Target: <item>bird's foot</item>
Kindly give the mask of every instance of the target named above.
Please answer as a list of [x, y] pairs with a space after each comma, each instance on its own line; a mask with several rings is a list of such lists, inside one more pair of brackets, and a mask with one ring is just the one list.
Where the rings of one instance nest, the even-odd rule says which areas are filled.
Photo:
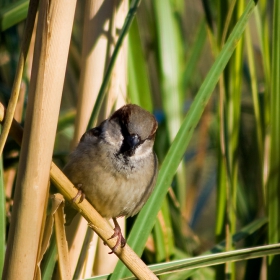
[[72, 200], [74, 202], [75, 202], [79, 199], [78, 203], [80, 203], [85, 199], [85, 195], [81, 188], [82, 188], [82, 184], [79, 184], [77, 185], [78, 191], [76, 195]]
[[126, 241], [122, 234], [121, 229], [116, 219], [117, 218], [113, 218], [114, 226], [115, 224], [114, 233], [108, 240], [112, 239], [116, 237], [117, 237], [117, 241], [114, 247], [113, 247], [111, 252], [108, 253], [110, 254], [115, 253], [116, 251], [116, 249], [120, 244], [122, 249], [126, 244]]

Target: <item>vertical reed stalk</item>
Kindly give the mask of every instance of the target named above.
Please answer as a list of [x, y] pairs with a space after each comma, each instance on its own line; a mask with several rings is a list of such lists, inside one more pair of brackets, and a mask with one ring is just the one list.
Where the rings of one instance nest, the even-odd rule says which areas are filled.
[[[272, 76], [271, 83], [270, 105], [271, 119], [270, 150], [269, 171], [269, 175], [267, 187], [267, 201], [269, 222], [268, 233], [268, 242], [271, 244], [280, 242], [280, 175], [279, 171], [280, 163], [280, 115], [279, 111], [280, 105], [280, 82], [279, 78], [280, 74], [280, 1], [274, 1], [273, 16], [273, 26], [272, 49], [272, 65], [271, 72]], [[279, 267], [280, 255], [268, 257], [268, 280], [275, 280], [279, 278]]]
[[[242, 38], [239, 42], [221, 81], [220, 86], [221, 93], [220, 96], [220, 103], [221, 131], [221, 156], [219, 168], [219, 174], [220, 194], [218, 195], [220, 207], [219, 209], [222, 210], [221, 206], [225, 204], [219, 199], [224, 199], [221, 194], [226, 194], [226, 198], [227, 204], [226, 209], [227, 215], [226, 224], [226, 228], [225, 232], [226, 236], [227, 250], [233, 250], [232, 236], [236, 229], [236, 206], [238, 165], [237, 156], [239, 133], [240, 111], [242, 72], [243, 41]], [[231, 22], [235, 23], [241, 15], [244, 9], [244, 1], [238, 1], [235, 7], [235, 1], [228, 7], [220, 5], [224, 8], [228, 10], [227, 17], [224, 24], [220, 21], [221, 44], [223, 44], [227, 34]], [[234, 267], [227, 264], [225, 269], [229, 279], [234, 279]], [[220, 226], [224, 216], [218, 213], [218, 217], [219, 225], [216, 229], [216, 233], [220, 236], [223, 231]], [[218, 270], [217, 278], [220, 278], [222, 272]], [[221, 189], [226, 187], [227, 192]], [[223, 13], [222, 9], [221, 7], [220, 12]], [[224, 29], [221, 28], [225, 25]]]
[[262, 55], [263, 67], [265, 82], [265, 97], [264, 104], [265, 108], [264, 113], [264, 118], [265, 126], [267, 127], [270, 123], [269, 124], [270, 118], [270, 99], [269, 94], [271, 90], [271, 76], [272, 78], [271, 71], [271, 46], [269, 38], [271, 37], [271, 26], [270, 26], [268, 14], [269, 14], [269, 1], [265, 0], [261, 0], [263, 1], [259, 1], [258, 10], [260, 14], [259, 24], [262, 25], [257, 29], [260, 31], [261, 49]]
[[[122, 106], [126, 103], [127, 89], [127, 39], [125, 38], [121, 46], [118, 50], [118, 55], [116, 59], [115, 64], [113, 68], [108, 88], [108, 92], [106, 95], [106, 102], [104, 102], [103, 110], [100, 115], [101, 116], [100, 120], [103, 120], [109, 116], [113, 108], [118, 108]], [[116, 46], [119, 35], [117, 31], [121, 29], [124, 24], [125, 19], [128, 11], [128, 0], [124, 0], [117, 6], [118, 1], [114, 0], [114, 10], [112, 16], [112, 20], [110, 28], [111, 40], [109, 41], [110, 45], [109, 54], [111, 59]], [[103, 246], [103, 242], [100, 238], [98, 241], [98, 248], [95, 265], [95, 271], [96, 275], [108, 273], [112, 273], [115, 267], [118, 260], [117, 256], [111, 256], [108, 259], [108, 248]], [[123, 232], [125, 235], [125, 217], [118, 220]], [[106, 262], [103, 261], [107, 258]], [[112, 227], [113, 225], [112, 221], [111, 223]]]
[[[229, 170], [228, 169], [229, 185], [228, 201], [229, 205], [228, 209], [229, 225], [229, 235], [226, 240], [230, 240], [229, 249], [230, 250], [234, 249], [234, 245], [231, 243], [232, 237], [236, 230], [237, 212], [236, 206], [238, 178], [238, 161], [237, 157], [239, 142], [240, 117], [241, 99], [242, 68], [243, 48], [243, 39], [242, 37], [239, 43], [238, 43], [229, 65], [228, 81], [227, 88], [228, 92], [226, 94], [227, 118], [227, 141], [228, 151], [227, 158]], [[236, 5], [233, 18], [235, 23], [242, 14], [245, 5], [245, 1], [238, 1]], [[232, 268], [228, 270], [231, 275], [231, 279], [235, 279], [235, 274], [234, 265], [232, 262]]]
[[[165, 127], [167, 134], [168, 142], [171, 143], [174, 139], [180, 127], [182, 120], [183, 113], [182, 99], [183, 89], [182, 91], [181, 73], [182, 63], [184, 59], [182, 49], [182, 42], [180, 39], [180, 33], [179, 26], [172, 11], [172, 2], [168, 0], [161, 1], [153, 1], [156, 27], [157, 39], [159, 43], [158, 48], [158, 56], [160, 80], [160, 88], [162, 99], [162, 106], [165, 114], [166, 122]], [[175, 192], [180, 205], [180, 211], [185, 212], [186, 200], [186, 181], [184, 161], [182, 161], [178, 167], [175, 182]], [[167, 234], [166, 239], [171, 241], [166, 243], [168, 248], [165, 252], [171, 252], [175, 249], [173, 247], [172, 236]], [[162, 213], [166, 214], [163, 218], [166, 224], [169, 224], [170, 214], [164, 207], [167, 207], [167, 203], [163, 204]], [[155, 240], [159, 240], [164, 233], [157, 230], [155, 232]], [[182, 221], [180, 218], [177, 222], [180, 229], [183, 227]], [[157, 257], [161, 259], [162, 255], [159, 250]], [[162, 227], [161, 230], [165, 231]]]
[[[81, 74], [79, 84], [78, 100], [77, 109], [77, 114], [75, 120], [75, 125], [74, 136], [72, 142], [72, 149], [77, 145], [82, 135], [86, 130], [89, 119], [100, 87], [102, 82], [105, 69], [106, 62], [108, 59], [107, 55], [108, 41], [110, 37], [108, 31], [109, 21], [112, 14], [113, 7], [108, 0], [87, 0], [85, 3], [84, 14], [82, 52]], [[73, 276], [76, 268], [86, 233], [88, 227], [86, 221], [80, 217], [75, 218], [71, 224], [66, 227], [66, 231], [69, 248], [70, 262], [71, 260], [72, 276]]]
[[[217, 180], [218, 184], [217, 195], [217, 213], [215, 235], [216, 233], [216, 242], [220, 242], [225, 238], [228, 231], [228, 224], [227, 209], [228, 205], [227, 201], [228, 193], [228, 187], [229, 183], [227, 173], [227, 165], [226, 136], [226, 113], [225, 106], [226, 102], [225, 85], [225, 75], [226, 71], [225, 70], [221, 77], [219, 83], [219, 126], [220, 126], [219, 133], [219, 148], [218, 171]], [[224, 45], [228, 31], [230, 19], [232, 15], [232, 10], [228, 8], [228, 1], [218, 1], [218, 22], [217, 41], [217, 45], [220, 49]], [[225, 265], [221, 265], [216, 267], [216, 279], [219, 279], [224, 276], [225, 270]]]
[[[77, 114], [75, 122], [75, 129], [73, 141], [73, 147], [77, 144], [82, 134], [86, 131], [90, 116], [103, 80], [106, 69], [110, 61], [111, 55], [118, 37], [117, 30], [122, 27], [127, 12], [128, 2], [124, 1], [120, 2], [115, 0], [112, 6], [112, 1], [106, 0], [99, 1], [87, 0], [85, 7], [85, 15], [83, 31], [83, 41], [81, 78], [79, 84], [79, 92], [77, 110]], [[103, 114], [103, 118], [108, 117], [108, 113], [112, 110], [112, 106], [117, 102], [117, 106], [123, 105], [126, 92], [126, 47], [122, 48], [115, 67], [109, 90], [110, 94], [114, 96], [110, 102], [110, 106], [106, 109], [107, 113]], [[70, 250], [71, 266], [74, 274], [83, 244], [87, 228], [86, 222], [78, 218], [74, 220], [72, 224], [66, 228]], [[110, 260], [114, 260], [111, 266], [106, 261], [106, 269], [101, 271], [96, 265], [96, 273], [112, 271], [117, 261], [116, 257], [110, 255]], [[104, 254], [108, 255], [108, 249], [102, 245], [99, 251], [104, 251]], [[102, 264], [104, 257], [98, 260], [98, 255], [95, 262]], [[122, 97], [122, 102], [119, 104], [119, 97]], [[80, 271], [76, 271], [77, 275], [80, 275]]]
[[5, 251], [5, 243], [6, 237], [5, 230], [1, 230], [6, 228], [6, 213], [5, 209], [6, 205], [5, 193], [4, 182], [4, 178], [3, 160], [1, 155], [0, 160], [0, 229], [1, 227], [0, 234], [0, 275], [2, 275], [3, 267], [4, 267]]
[[105, 0], [87, 0], [85, 6], [83, 34], [81, 73], [81, 76], [79, 84], [79, 92], [77, 108], [77, 113], [75, 121], [75, 129], [73, 141], [73, 147], [77, 144], [81, 136], [86, 130], [89, 119], [99, 90], [101, 85], [106, 68], [105, 67], [108, 62], [109, 58], [107, 55], [108, 45], [108, 40], [110, 40], [109, 27], [109, 22], [112, 16], [113, 10], [113, 6], [111, 5], [111, 1]]
[[44, 215], [48, 197], [48, 185], [50, 168], [55, 135], [66, 65], [76, 2], [72, 1], [42, 1], [40, 4], [34, 56], [31, 79], [24, 134], [17, 179], [11, 225], [9, 235], [4, 270], [3, 275], [3, 279], [17, 279], [20, 274], [21, 279], [33, 279], [36, 274], [36, 263], [39, 253], [40, 243], [44, 221]]
[[[262, 168], [259, 170], [263, 171], [264, 165], [264, 132], [262, 119], [261, 108], [261, 104], [259, 99], [258, 86], [257, 76], [256, 65], [254, 58], [254, 50], [252, 42], [252, 34], [250, 34], [250, 30], [249, 25], [246, 30], [246, 44], [248, 60], [248, 64], [249, 68], [251, 81], [250, 86], [252, 94], [253, 105], [254, 109], [254, 114], [256, 122], [256, 134], [257, 138], [258, 156], [260, 160], [259, 165]], [[261, 193], [259, 194], [261, 199], [263, 208], [262, 207], [261, 212], [265, 207], [265, 203], [266, 199], [265, 194], [263, 172], [260, 172], [259, 177], [261, 180], [260, 184], [261, 188]]]

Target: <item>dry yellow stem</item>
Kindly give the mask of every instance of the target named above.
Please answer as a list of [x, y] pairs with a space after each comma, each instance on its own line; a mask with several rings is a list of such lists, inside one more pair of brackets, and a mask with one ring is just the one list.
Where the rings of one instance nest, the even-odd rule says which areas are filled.
[[[128, 0], [119, 1], [105, 0], [87, 0], [85, 3], [83, 31], [81, 74], [79, 84], [77, 111], [75, 122], [75, 128], [72, 147], [76, 146], [87, 127], [89, 119], [104, 77], [105, 72], [112, 55], [118, 36], [118, 32], [121, 28], [128, 10]], [[117, 103], [118, 108], [124, 104], [124, 98], [121, 98], [121, 103], [119, 97], [123, 97], [126, 93], [126, 65], [127, 47], [125, 41], [118, 55], [118, 58], [111, 79], [110, 87], [108, 87], [107, 104], [103, 103], [103, 107], [100, 114], [103, 121], [111, 112], [113, 105]], [[77, 218], [73, 220], [70, 226], [66, 227], [66, 231], [69, 244], [71, 267], [74, 273], [85, 240], [87, 226], [83, 220]], [[96, 257], [95, 270], [96, 274], [103, 274], [112, 272], [117, 262], [118, 258], [112, 256], [105, 262], [103, 256], [99, 258], [101, 251], [106, 256], [108, 252], [106, 247], [100, 246]], [[124, 233], [124, 218], [119, 221]], [[100, 263], [104, 263], [106, 270], [100, 268]], [[85, 264], [89, 269], [89, 264]], [[77, 267], [76, 271], [79, 271]]]
[[55, 230], [56, 241], [58, 252], [58, 258], [59, 270], [61, 279], [66, 280], [70, 280], [72, 279], [71, 275], [71, 271], [68, 250], [68, 246], [67, 244], [64, 223], [64, 199], [61, 194], [55, 194], [53, 198], [53, 202], [56, 206], [56, 211], [54, 212]]
[[5, 263], [3, 273], [3, 279], [9, 280], [19, 278], [28, 280], [36, 278], [37, 263], [39, 259], [45, 219], [46, 208], [49, 190], [49, 169], [51, 164], [53, 149], [64, 79], [75, 9], [76, 4], [75, 0], [70, 1], [66, 0], [57, 1], [43, 0], [40, 4], [31, 79], [26, 113], [25, 130], [23, 138], [16, 184], [11, 224], [8, 239]]
[[[42, 240], [40, 253], [38, 257], [37, 266], [37, 270], [35, 279], [40, 280], [41, 278], [41, 274], [40, 265], [44, 255], [46, 252], [49, 246], [51, 237], [53, 231], [54, 221], [55, 221], [58, 209], [63, 213], [63, 212], [64, 211], [59, 209], [64, 208], [64, 199], [62, 195], [60, 194], [55, 194], [52, 198], [52, 208], [49, 215], [47, 217], [44, 230], [43, 238]], [[59, 254], [59, 258], [62, 256], [66, 256], [63, 261], [65, 261], [68, 265], [68, 269], [65, 270], [69, 272], [69, 277], [67, 278], [67, 274], [59, 273], [64, 276], [60, 278], [64, 279], [70, 279], [70, 270], [68, 255], [68, 250], [67, 243], [64, 231], [64, 214], [59, 214], [60, 221], [62, 229], [63, 230], [57, 229], [56, 230], [56, 235], [59, 235], [61, 237], [57, 242], [57, 245]], [[61, 250], [65, 249], [67, 250], [61, 253]], [[60, 246], [61, 240], [64, 245]]]
[[[126, 104], [125, 103], [127, 92], [127, 39], [124, 39], [124, 42], [118, 52], [118, 56], [113, 69], [107, 91], [98, 118], [98, 123], [102, 121], [110, 115], [116, 109]], [[124, 0], [120, 2], [114, 0], [114, 4], [108, 32], [108, 48], [107, 46], [108, 57], [110, 58], [114, 52], [119, 33], [124, 23], [128, 10], [129, 4], [129, 0]], [[102, 246], [102, 240], [99, 239], [96, 260], [94, 264], [94, 273], [97, 275], [108, 274], [113, 272], [118, 260], [118, 257], [111, 257], [108, 261], [104, 262], [108, 252], [106, 247]], [[125, 238], [125, 217], [117, 219]], [[110, 60], [111, 59], [107, 59], [107, 65]], [[113, 225], [112, 221], [109, 222]]]
[[76, 146], [81, 136], [86, 130], [88, 122], [100, 88], [102, 83], [107, 64], [110, 58], [108, 54], [108, 45], [110, 41], [110, 34], [108, 30], [109, 22], [111, 18], [115, 4], [114, 1], [108, 0], [87, 0], [85, 3], [83, 35], [82, 52], [81, 75], [79, 83], [79, 92], [77, 108], [77, 113], [75, 121], [75, 128], [73, 140], [73, 146]]
[[[111, 12], [114, 6], [111, 0], [87, 0], [85, 3], [82, 47], [81, 66], [81, 74], [79, 82], [77, 112], [75, 120], [75, 126], [74, 135], [72, 143], [72, 147], [75, 147], [79, 141], [82, 135], [86, 130], [89, 119], [100, 87], [102, 82], [105, 69], [107, 54], [106, 56], [109, 33], [106, 26], [111, 16]], [[87, 225], [83, 219], [77, 217], [66, 229], [67, 238], [69, 246], [69, 250], [72, 272], [72, 277], [77, 266], [78, 261], [82, 248], [86, 234], [87, 229]], [[57, 274], [55, 279], [58, 279]]]

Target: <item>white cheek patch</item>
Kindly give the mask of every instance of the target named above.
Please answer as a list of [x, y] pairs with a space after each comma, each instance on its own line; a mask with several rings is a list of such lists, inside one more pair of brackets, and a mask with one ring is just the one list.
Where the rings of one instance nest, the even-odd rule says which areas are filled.
[[117, 133], [117, 132], [114, 128], [112, 124], [107, 123], [104, 130], [103, 131], [103, 139], [109, 144], [116, 147], [120, 147], [124, 138], [123, 137], [121, 134], [122, 133]]
[[116, 145], [119, 146], [120, 144], [121, 142], [122, 144], [123, 138], [122, 136], [116, 137], [116, 136], [115, 134], [113, 138], [110, 134], [109, 132], [108, 134], [107, 130], [104, 134], [104, 138], [106, 141], [107, 142], [110, 144], [114, 145], [115, 147]]
[[152, 147], [151, 143], [147, 142], [144, 142], [144, 143], [140, 145], [136, 148], [134, 156], [137, 156], [139, 158], [145, 157], [152, 152]]

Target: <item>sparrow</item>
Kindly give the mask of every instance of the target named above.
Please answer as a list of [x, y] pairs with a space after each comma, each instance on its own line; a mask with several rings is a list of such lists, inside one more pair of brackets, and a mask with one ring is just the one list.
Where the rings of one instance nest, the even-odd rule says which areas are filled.
[[103, 217], [108, 219], [112, 218], [114, 223], [114, 233], [110, 238], [118, 237], [116, 243], [111, 253], [115, 252], [116, 248], [120, 245], [124, 247], [126, 243], [116, 218], [124, 216], [129, 217], [133, 216], [139, 212], [148, 199], [155, 186], [158, 170], [158, 161], [153, 149], [158, 124], [155, 118], [152, 114], [138, 106], [133, 104], [127, 104], [116, 111], [107, 119], [103, 121], [100, 125], [87, 131], [81, 138], [79, 143], [74, 151], [70, 154], [68, 162], [62, 171], [79, 190], [77, 194], [73, 199], [75, 201], [80, 198], [80, 203], [85, 197]]

